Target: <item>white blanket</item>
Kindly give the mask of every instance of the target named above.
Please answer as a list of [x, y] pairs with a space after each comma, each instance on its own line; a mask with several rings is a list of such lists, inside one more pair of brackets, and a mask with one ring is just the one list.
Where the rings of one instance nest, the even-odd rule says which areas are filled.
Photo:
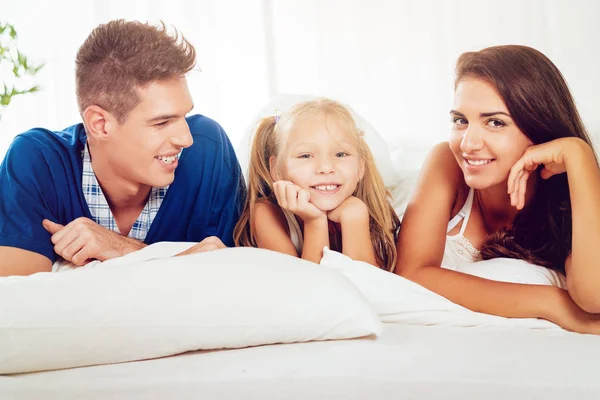
[[[382, 322], [424, 325], [444, 325], [468, 327], [475, 326], [501, 326], [540, 329], [562, 329], [554, 323], [540, 319], [526, 318], [522, 319], [501, 317], [474, 312], [456, 304], [437, 294], [415, 283], [400, 276], [381, 270], [363, 262], [355, 261], [340, 253], [325, 248], [321, 265], [327, 268], [335, 269], [346, 276], [363, 294], [380, 317]], [[475, 263], [463, 272], [491, 279], [524, 283], [543, 284], [561, 286], [565, 283], [552, 271], [517, 260], [499, 259]], [[191, 247], [194, 243], [176, 242], [162, 242], [154, 244], [134, 253], [102, 263], [95, 261], [84, 268], [88, 268], [112, 265], [124, 265], [162, 258], [169, 258]], [[60, 261], [54, 264], [54, 271], [68, 271], [74, 267], [68, 262]]]
[[[413, 282], [402, 277], [382, 270], [363, 262], [355, 261], [339, 253], [325, 249], [321, 265], [330, 268], [337, 269], [353, 282], [369, 301], [374, 309], [379, 315], [382, 322], [424, 325], [446, 325], [467, 327], [476, 326], [502, 326], [541, 329], [562, 329], [551, 322], [540, 319], [526, 318], [522, 319], [501, 317], [474, 312], [456, 304], [437, 294]], [[481, 262], [473, 264], [472, 269], [476, 271], [477, 264], [481, 264], [482, 270], [495, 277], [501, 278], [497, 270], [510, 265], [515, 275], [519, 272], [518, 280], [523, 283], [548, 284], [554, 284], [549, 278], [546, 282], [539, 278], [539, 267], [531, 265], [519, 260], [489, 260], [493, 262]], [[526, 282], [524, 278], [528, 276], [532, 277], [532, 282]], [[502, 280], [508, 280], [505, 273]], [[534, 273], [524, 273], [529, 270]], [[520, 271], [514, 268], [519, 267]]]

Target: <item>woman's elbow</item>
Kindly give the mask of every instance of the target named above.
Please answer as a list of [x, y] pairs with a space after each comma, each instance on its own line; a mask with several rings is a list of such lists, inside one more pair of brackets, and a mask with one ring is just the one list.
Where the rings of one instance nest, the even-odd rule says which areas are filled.
[[600, 314], [600, 298], [598, 298], [598, 293], [594, 296], [583, 296], [573, 297], [574, 301], [580, 308], [588, 313], [593, 314]]
[[600, 280], [596, 282], [589, 280], [583, 283], [577, 284], [571, 280], [567, 280], [568, 286], [567, 284], [568, 291], [574, 302], [583, 310], [592, 314], [600, 314]]
[[394, 270], [395, 275], [396, 274], [412, 281], [415, 281], [419, 271], [419, 267], [417, 266], [409, 266], [405, 264], [403, 265], [402, 266], [399, 262]]

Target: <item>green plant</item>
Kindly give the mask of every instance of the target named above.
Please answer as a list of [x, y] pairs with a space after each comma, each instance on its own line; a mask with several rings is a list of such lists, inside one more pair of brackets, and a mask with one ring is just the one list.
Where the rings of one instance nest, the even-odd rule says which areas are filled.
[[5, 107], [9, 105], [14, 96], [35, 92], [39, 90], [39, 86], [35, 85], [28, 85], [24, 88], [17, 85], [25, 76], [35, 76], [44, 64], [33, 65], [29, 62], [27, 57], [17, 49], [17, 33], [13, 25], [0, 22], [0, 76], [2, 79], [2, 87], [0, 93], [0, 118]]

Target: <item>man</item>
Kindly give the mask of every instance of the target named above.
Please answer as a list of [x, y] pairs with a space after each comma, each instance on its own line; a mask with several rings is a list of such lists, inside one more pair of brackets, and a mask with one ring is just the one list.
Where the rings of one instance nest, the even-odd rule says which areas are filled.
[[76, 85], [78, 105], [83, 122], [58, 133], [35, 128], [15, 138], [0, 167], [0, 276], [25, 275], [49, 270], [58, 256], [81, 266], [92, 259], [105, 260], [126, 254], [158, 241], [198, 241], [194, 252], [233, 245], [232, 234], [245, 194], [245, 185], [235, 153], [223, 129], [215, 122], [201, 115], [186, 117], [193, 107], [185, 76], [195, 65], [195, 49], [184, 37], [170, 36], [164, 25], [157, 27], [142, 23], [117, 20], [96, 27], [78, 51], [76, 62]]

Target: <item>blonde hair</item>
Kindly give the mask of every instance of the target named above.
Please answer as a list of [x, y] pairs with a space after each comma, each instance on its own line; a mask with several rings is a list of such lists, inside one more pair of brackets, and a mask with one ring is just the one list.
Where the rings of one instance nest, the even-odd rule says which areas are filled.
[[377, 170], [373, 156], [363, 137], [363, 132], [357, 127], [351, 112], [345, 106], [331, 99], [320, 98], [298, 104], [282, 116], [270, 116], [259, 121], [256, 127], [251, 149], [248, 176], [248, 195], [240, 218], [234, 230], [234, 241], [237, 246], [250, 246], [257, 247], [253, 211], [257, 202], [268, 201], [277, 204], [272, 190], [273, 182], [269, 165], [271, 157], [277, 159], [280, 153], [283, 135], [304, 118], [320, 114], [336, 118], [357, 149], [360, 160], [364, 163], [364, 175], [357, 185], [354, 195], [365, 203], [369, 211], [371, 240], [379, 266], [388, 271], [393, 270], [396, 262], [396, 236], [400, 223], [389, 201], [389, 195]]
[[156, 26], [136, 21], [127, 21], [120, 19], [100, 25], [94, 29], [79, 49], [76, 58], [76, 93], [79, 110], [82, 115], [86, 108], [92, 105], [97, 105], [115, 115], [119, 123], [123, 123], [132, 109], [141, 102], [136, 89], [154, 81], [183, 76], [194, 68], [196, 61], [196, 53], [194, 47], [176, 30], [173, 35], [169, 34], [164, 23]]

